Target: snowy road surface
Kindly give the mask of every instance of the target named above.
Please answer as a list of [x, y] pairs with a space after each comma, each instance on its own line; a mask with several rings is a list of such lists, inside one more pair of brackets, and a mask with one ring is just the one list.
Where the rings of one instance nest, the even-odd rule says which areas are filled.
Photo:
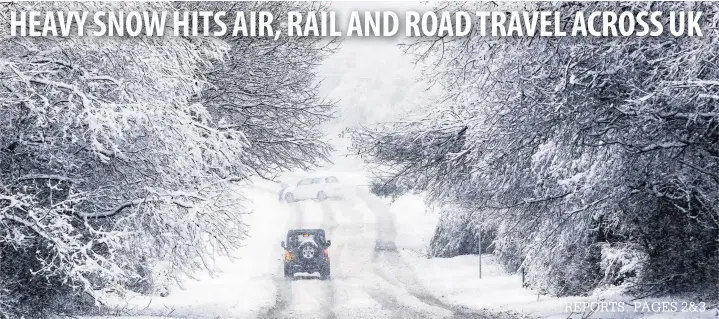
[[333, 245], [330, 250], [332, 273], [331, 280], [325, 281], [299, 276], [292, 280], [285, 280], [282, 276], [279, 259], [274, 278], [277, 291], [276, 303], [261, 318], [491, 318], [484, 313], [466, 311], [443, 304], [421, 285], [412, 269], [399, 254], [395, 245], [396, 232], [393, 215], [382, 201], [360, 188], [347, 189], [345, 198], [341, 200], [329, 200], [324, 202], [306, 201], [287, 204], [284, 228], [324, 228]]
[[[217, 267], [222, 271], [214, 276], [202, 275], [187, 280], [182, 288], [174, 288], [166, 298], [137, 296], [118, 302], [118, 315], [149, 316], [156, 318], [299, 318], [307, 319], [342, 318], [506, 318], [508, 314], [492, 314], [449, 305], [441, 301], [423, 285], [414, 269], [398, 251], [396, 242], [397, 232], [395, 216], [384, 201], [371, 194], [363, 187], [347, 186], [344, 198], [319, 202], [313, 200], [291, 203], [280, 203], [277, 198], [277, 186], [269, 182], [259, 182], [246, 195], [253, 202], [251, 206], [252, 213], [244, 218], [250, 229], [243, 246], [233, 254], [234, 259], [217, 258]], [[329, 249], [331, 261], [331, 280], [322, 281], [315, 276], [296, 276], [294, 280], [284, 278], [282, 267], [283, 250], [280, 245], [288, 229], [295, 228], [324, 228], [332, 244]]]
[[[603, 300], [632, 301], [629, 296], [606, 295], [558, 298], [543, 296], [522, 287], [520, 276], [505, 273], [491, 256], [487, 256], [488, 263], [483, 266], [485, 277], [481, 281], [476, 278], [476, 256], [462, 256], [446, 259], [425, 259], [415, 252], [426, 245], [433, 231], [437, 216], [425, 215], [422, 199], [407, 196], [390, 206], [383, 200], [371, 194], [363, 187], [349, 186], [344, 199], [318, 202], [312, 200], [293, 203], [278, 202], [277, 186], [269, 182], [258, 182], [255, 187], [242, 193], [253, 202], [249, 207], [253, 213], [243, 218], [249, 227], [249, 236], [242, 247], [233, 253], [234, 260], [217, 258], [217, 267], [222, 271], [214, 276], [199, 274], [185, 281], [182, 288], [175, 287], [167, 298], [136, 296], [118, 300], [114, 314], [134, 319], [175, 319], [179, 318], [206, 319], [231, 318], [263, 319], [286, 318], [318, 319], [449, 318], [498, 318], [535, 317], [558, 319], [569, 318], [565, 302], [588, 302]], [[332, 272], [331, 279], [326, 281], [310, 276], [299, 276], [292, 280], [285, 280], [282, 269], [282, 250], [280, 243], [291, 228], [323, 228], [332, 242], [330, 250]], [[592, 318], [632, 319], [637, 318], [718, 318], [719, 309], [699, 314], [685, 313], [599, 313]], [[87, 317], [83, 319], [107, 319], [119, 317]], [[584, 314], [576, 314], [571, 318], [581, 318]]]

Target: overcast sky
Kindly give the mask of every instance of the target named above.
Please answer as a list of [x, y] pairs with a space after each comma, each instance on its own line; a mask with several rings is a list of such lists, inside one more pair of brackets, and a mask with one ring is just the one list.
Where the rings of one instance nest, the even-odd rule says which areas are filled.
[[[403, 54], [397, 45], [403, 40], [399, 37], [386, 38], [374, 37], [353, 37], [344, 39], [339, 51], [325, 61], [321, 68], [321, 74], [324, 79], [322, 87], [323, 93], [333, 99], [339, 100], [340, 118], [338, 122], [343, 126], [370, 123], [382, 120], [392, 120], [405, 113], [407, 109], [421, 100], [420, 94], [427, 85], [415, 84], [421, 70], [412, 63], [412, 58]], [[353, 10], [362, 11], [393, 11], [401, 17], [406, 10], [422, 11], [427, 6], [418, 2], [333, 2], [333, 10], [338, 13], [342, 25], [349, 21], [349, 12]]]
[[[349, 168], [358, 164], [353, 160], [342, 158], [346, 152], [347, 140], [338, 139], [337, 134], [347, 127], [362, 124], [397, 120], [406, 115], [419, 104], [427, 100], [428, 94], [423, 93], [428, 85], [415, 82], [420, 74], [420, 69], [413, 64], [410, 56], [405, 55], [397, 45], [402, 41], [401, 37], [386, 38], [374, 37], [353, 37], [344, 39], [339, 51], [324, 62], [320, 69], [320, 74], [324, 79], [321, 89], [323, 93], [331, 99], [338, 100], [339, 117], [327, 128], [328, 138], [336, 148], [335, 164]], [[353, 2], [334, 2], [331, 7], [339, 16], [340, 24], [344, 25], [349, 19], [349, 15], [352, 10], [363, 11], [392, 11], [402, 17], [407, 10], [422, 11], [428, 7], [421, 2]]]

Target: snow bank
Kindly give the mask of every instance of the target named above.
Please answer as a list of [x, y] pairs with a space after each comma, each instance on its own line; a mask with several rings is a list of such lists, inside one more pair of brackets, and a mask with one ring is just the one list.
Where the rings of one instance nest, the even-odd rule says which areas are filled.
[[[513, 312], [528, 316], [554, 319], [581, 318], [588, 314], [577, 313], [570, 316], [571, 311], [567, 311], [567, 307], [584, 302], [622, 302], [627, 306], [623, 312], [597, 312], [586, 318], [640, 318], [649, 319], [672, 318], [719, 318], [719, 310], [713, 309], [702, 312], [681, 312], [682, 302], [692, 302], [692, 300], [681, 300], [677, 298], [656, 298], [635, 300], [614, 290], [600, 291], [591, 296], [558, 298], [541, 295], [534, 291], [522, 287], [521, 276], [506, 273], [492, 255], [482, 255], [482, 279], [479, 279], [479, 260], [477, 255], [468, 255], [449, 258], [426, 258], [426, 249], [439, 219], [438, 213], [426, 207], [422, 198], [415, 195], [406, 195], [390, 204], [390, 209], [396, 217], [397, 238], [396, 242], [402, 256], [419, 276], [420, 282], [439, 299], [448, 304], [477, 309], [484, 308], [499, 312]], [[634, 309], [634, 302], [649, 303], [674, 302], [679, 308], [679, 312], [648, 312]]]

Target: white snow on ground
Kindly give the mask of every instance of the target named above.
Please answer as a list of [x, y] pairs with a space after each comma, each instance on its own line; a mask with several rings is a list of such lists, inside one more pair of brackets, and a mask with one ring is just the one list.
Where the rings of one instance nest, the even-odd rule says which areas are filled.
[[389, 318], [391, 314], [383, 310], [381, 304], [371, 296], [372, 289], [366, 287], [378, 287], [378, 278], [367, 271], [366, 265], [371, 265], [373, 245], [376, 234], [376, 227], [369, 227], [376, 221], [365, 212], [361, 211], [362, 207], [351, 195], [345, 200], [332, 202], [327, 205], [331, 209], [336, 228], [331, 231], [334, 248], [332, 258], [334, 299], [336, 303], [332, 310], [336, 318]]
[[692, 302], [692, 300], [682, 300], [675, 298], [658, 298], [635, 300], [642, 303], [675, 302], [680, 312], [644, 312], [634, 309], [634, 300], [630, 297], [613, 291], [599, 292], [589, 297], [577, 297], [555, 298], [538, 294], [531, 290], [522, 287], [520, 275], [510, 275], [503, 270], [492, 255], [486, 254], [482, 256], [482, 279], [479, 279], [478, 255], [459, 256], [452, 258], [426, 258], [425, 250], [432, 236], [439, 217], [437, 212], [428, 209], [420, 196], [408, 195], [395, 200], [389, 207], [396, 217], [397, 237], [396, 242], [402, 256], [414, 269], [423, 285], [444, 302], [448, 304], [463, 306], [470, 308], [486, 308], [497, 311], [510, 311], [535, 317], [563, 319], [568, 318], [582, 318], [584, 314], [575, 314], [570, 317], [571, 312], [566, 309], [568, 303], [605, 301], [612, 302], [624, 302], [626, 306], [624, 312], [597, 312], [588, 318], [635, 318], [652, 319], [675, 318], [719, 318], [719, 310], [713, 309], [702, 312], [681, 312], [682, 302]]
[[[431, 293], [445, 304], [475, 309], [486, 308], [499, 312], [510, 311], [543, 318], [571, 318], [565, 303], [600, 300], [631, 302], [630, 298], [610, 291], [590, 297], [552, 298], [521, 287], [521, 277], [505, 273], [491, 255], [483, 255], [483, 279], [478, 279], [477, 255], [429, 259], [422, 253], [432, 237], [439, 215], [427, 207], [420, 196], [403, 196], [393, 203], [371, 196], [365, 187], [356, 188], [343, 199], [323, 202], [307, 201], [289, 204], [277, 201], [277, 184], [262, 181], [242, 193], [253, 202], [249, 207], [253, 213], [244, 218], [250, 230], [243, 247], [232, 253], [238, 259], [218, 258], [216, 266], [223, 271], [213, 276], [198, 274], [197, 280], [188, 279], [183, 289], [176, 286], [168, 297], [136, 297], [117, 304], [126, 310], [117, 312], [135, 319], [152, 318], [258, 318], [271, 309], [279, 311], [274, 318], [310, 318], [332, 314], [337, 318], [387, 318], [421, 313], [433, 318], [448, 317], [453, 314], [448, 309], [434, 306], [423, 298]], [[281, 272], [281, 250], [278, 244], [283, 238], [287, 228], [325, 228], [334, 245], [330, 248], [333, 268], [331, 281], [306, 280], [284, 281]], [[719, 312], [715, 309], [702, 313], [639, 313], [629, 309], [623, 313], [595, 313], [591, 318], [636, 318], [651, 319], [674, 318], [718, 318]], [[401, 255], [375, 251], [375, 243], [384, 241], [395, 243]], [[640, 300], [645, 302], [678, 301], [668, 299]], [[277, 309], [279, 300], [290, 302]]]
[[278, 271], [280, 262], [279, 244], [287, 231], [282, 227], [270, 227], [285, 218], [284, 213], [286, 206], [278, 202], [276, 192], [277, 186], [269, 182], [260, 181], [256, 183], [257, 187], [243, 190], [243, 195], [249, 199], [248, 208], [252, 213], [245, 216], [244, 220], [249, 228], [249, 233], [241, 248], [232, 253], [235, 258], [220, 257], [216, 258], [216, 268], [220, 270], [212, 276], [203, 272], [195, 275], [195, 279], [187, 279], [181, 287], [173, 287], [169, 296], [165, 297], [134, 296], [117, 303], [117, 307], [123, 309], [120, 313], [126, 313], [136, 319], [146, 316], [157, 316], [152, 318], [172, 317], [193, 318], [255, 318], [276, 303], [276, 288], [273, 279]]
[[420, 253], [424, 251], [432, 237], [436, 226], [439, 220], [439, 214], [426, 206], [422, 197], [417, 195], [406, 195], [399, 198], [394, 203], [388, 202], [390, 206], [390, 210], [394, 213], [397, 230], [396, 246], [404, 251], [408, 250]]

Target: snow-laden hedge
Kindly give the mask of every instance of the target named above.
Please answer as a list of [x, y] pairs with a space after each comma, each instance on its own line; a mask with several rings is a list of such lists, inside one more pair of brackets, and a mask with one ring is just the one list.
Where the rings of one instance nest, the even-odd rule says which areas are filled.
[[[479, 245], [480, 235], [479, 230], [482, 225], [480, 221], [481, 217], [477, 215], [472, 211], [449, 204], [442, 206], [440, 219], [434, 234], [429, 244], [428, 250], [428, 254], [433, 257], [452, 257], [460, 255], [475, 254], [479, 253]], [[482, 243], [482, 253], [492, 253], [494, 249], [492, 242], [494, 241], [495, 233], [494, 229], [485, 227], [482, 231], [481, 237]]]

